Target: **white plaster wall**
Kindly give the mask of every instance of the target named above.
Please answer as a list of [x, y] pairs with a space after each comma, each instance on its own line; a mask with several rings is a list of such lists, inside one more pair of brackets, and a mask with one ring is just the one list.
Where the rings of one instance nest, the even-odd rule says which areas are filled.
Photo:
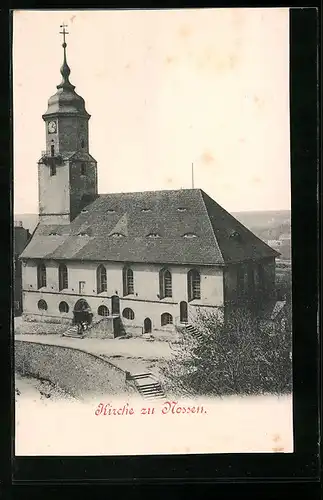
[[69, 167], [67, 162], [61, 165], [57, 165], [56, 171], [56, 175], [50, 177], [50, 166], [38, 163], [39, 202], [39, 208], [40, 216], [42, 213], [49, 214], [69, 213], [70, 208], [69, 191]]
[[[151, 319], [153, 329], [171, 332], [175, 330], [173, 325], [161, 327], [161, 314], [167, 312], [173, 316], [173, 324], [178, 324], [180, 316], [180, 301], [187, 301], [187, 273], [190, 268], [182, 266], [172, 266], [168, 267], [172, 274], [173, 297], [160, 300], [158, 296], [159, 292], [159, 274], [160, 266], [135, 264], [131, 266], [134, 272], [134, 294], [123, 297], [122, 269], [124, 264], [108, 262], [104, 264], [107, 270], [107, 291], [97, 295], [96, 270], [99, 263], [89, 262], [67, 262], [69, 288], [59, 292], [58, 287], [58, 263], [52, 261], [46, 262], [47, 276], [47, 287], [37, 291], [37, 265], [29, 260], [24, 268], [23, 292], [23, 308], [24, 314], [49, 320], [72, 319], [74, 306], [81, 296], [79, 292], [79, 281], [85, 281], [84, 292], [82, 296], [88, 303], [92, 310], [95, 322], [99, 317], [97, 313], [99, 305], [106, 305], [111, 313], [111, 295], [118, 295], [120, 299], [120, 314], [127, 307], [131, 308], [135, 314], [134, 321], [123, 318], [124, 326], [142, 328], [146, 317]], [[193, 317], [198, 307], [221, 307], [223, 303], [223, 277], [221, 269], [211, 268], [199, 268], [201, 275], [201, 299], [192, 301], [188, 305], [188, 316]], [[70, 309], [68, 314], [59, 313], [59, 304], [62, 300], [66, 301]], [[40, 299], [46, 300], [48, 307], [46, 312], [39, 311], [37, 304]]]

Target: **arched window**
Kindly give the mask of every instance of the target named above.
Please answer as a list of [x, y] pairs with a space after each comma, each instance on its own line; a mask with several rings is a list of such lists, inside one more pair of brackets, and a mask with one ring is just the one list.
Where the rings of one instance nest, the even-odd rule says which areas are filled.
[[172, 276], [169, 270], [167, 269], [162, 269], [159, 273], [159, 279], [160, 295], [160, 299], [162, 299], [166, 297], [172, 297]]
[[64, 264], [60, 264], [59, 267], [58, 271], [59, 275], [59, 290], [67, 289], [68, 287], [68, 273], [67, 266]]
[[98, 307], [98, 315], [101, 316], [105, 317], [109, 315], [109, 311], [107, 307], [108, 306], [102, 305]]
[[48, 307], [46, 301], [42, 299], [38, 301], [38, 309], [41, 310], [46, 311]]
[[42, 263], [37, 266], [37, 288], [39, 289], [45, 287], [46, 287], [47, 280], [46, 279], [46, 267], [44, 263]]
[[163, 313], [161, 316], [161, 326], [165, 326], [171, 324], [173, 324], [173, 318], [171, 314], [167, 313]]
[[123, 311], [122, 316], [127, 319], [130, 320], [134, 320], [135, 317], [134, 312], [131, 308], [125, 308]]
[[188, 272], [188, 300], [190, 301], [196, 299], [200, 299], [201, 297], [200, 282], [200, 274], [197, 270], [193, 269]]
[[103, 265], [99, 265], [97, 269], [97, 293], [107, 292], [107, 274], [106, 269]]
[[55, 176], [56, 174], [56, 166], [57, 165], [53, 164], [51, 165], [50, 166], [50, 176]]
[[134, 279], [133, 270], [129, 267], [124, 267], [123, 270], [123, 294], [124, 296], [132, 294], [134, 294]]
[[85, 163], [81, 163], [81, 175], [86, 175], [86, 165]]
[[69, 307], [67, 303], [63, 301], [59, 303], [59, 309], [60, 313], [68, 313], [69, 311]]
[[85, 143], [84, 139], [81, 139], [81, 148], [84, 148], [85, 147]]
[[51, 156], [53, 157], [55, 154], [55, 147], [52, 143], [50, 148], [51, 150]]

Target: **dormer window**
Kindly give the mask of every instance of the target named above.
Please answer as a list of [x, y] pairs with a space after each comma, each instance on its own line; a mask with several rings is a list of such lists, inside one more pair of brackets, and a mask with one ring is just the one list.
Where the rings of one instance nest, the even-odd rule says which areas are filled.
[[182, 212], [186, 212], [187, 209], [184, 207], [179, 207], [178, 206], [177, 211]]
[[48, 234], [52, 236], [56, 236], [59, 234], [57, 232], [53, 231]]
[[151, 233], [146, 236], [153, 239], [161, 238], [160, 234], [156, 233]]
[[88, 213], [88, 210], [84, 209], [82, 209], [81, 212], [83, 214]]
[[151, 209], [149, 208], [142, 208], [141, 211], [142, 212], [144, 213], [151, 212]]
[[123, 238], [124, 236], [123, 234], [119, 233], [115, 233], [111, 234], [111, 237], [116, 238]]
[[108, 208], [107, 213], [115, 213], [115, 210], [113, 209], [109, 209]]
[[194, 233], [186, 233], [182, 236], [185, 238], [190, 239], [195, 238], [198, 236]]
[[78, 232], [78, 236], [89, 236], [88, 233], [87, 233], [83, 231], [79, 233]]
[[238, 231], [234, 230], [233, 229], [230, 233], [230, 238], [232, 238], [239, 239], [240, 237], [240, 233]]

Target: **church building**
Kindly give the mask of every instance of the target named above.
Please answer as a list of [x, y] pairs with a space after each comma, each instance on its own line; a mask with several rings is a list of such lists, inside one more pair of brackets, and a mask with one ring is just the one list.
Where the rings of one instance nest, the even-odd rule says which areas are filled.
[[76, 93], [69, 79], [70, 71], [66, 58], [65, 30], [63, 26], [63, 64], [61, 68], [62, 80], [53, 96], [49, 98], [47, 110], [42, 117], [46, 127], [46, 148], [38, 162], [39, 208], [39, 222], [27, 246], [21, 254], [23, 277], [23, 313], [26, 319], [72, 323], [77, 311], [85, 307], [91, 312], [93, 325], [103, 318], [119, 318], [125, 332], [136, 334], [151, 333], [157, 336], [172, 336], [178, 326], [189, 324], [199, 308], [224, 314], [235, 307], [247, 308], [253, 303], [265, 304], [272, 299], [275, 291], [275, 259], [279, 254], [259, 239], [220, 206], [201, 189], [166, 190], [143, 192], [98, 194], [97, 177], [97, 162], [90, 153], [89, 134], [90, 115], [86, 111], [84, 99]]

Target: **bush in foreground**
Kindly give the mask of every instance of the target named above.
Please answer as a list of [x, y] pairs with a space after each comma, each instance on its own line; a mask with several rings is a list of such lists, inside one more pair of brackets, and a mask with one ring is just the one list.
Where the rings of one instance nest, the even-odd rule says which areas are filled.
[[191, 334], [185, 332], [182, 343], [176, 346], [173, 358], [164, 364], [163, 371], [165, 379], [165, 389], [174, 394], [214, 396], [231, 395], [282, 394], [290, 392], [292, 388], [291, 343], [291, 332], [280, 331], [273, 335], [265, 328], [261, 328], [243, 312], [236, 312], [229, 320], [224, 323], [213, 313], [199, 312], [194, 325], [196, 331]]

